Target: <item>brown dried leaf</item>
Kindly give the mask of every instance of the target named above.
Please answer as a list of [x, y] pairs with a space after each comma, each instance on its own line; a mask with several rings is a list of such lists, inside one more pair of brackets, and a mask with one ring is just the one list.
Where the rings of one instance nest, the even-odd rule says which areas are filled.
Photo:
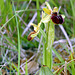
[[[29, 74], [32, 74], [39, 69], [39, 64], [33, 60], [34, 61], [29, 61], [31, 62], [27, 63], [28, 71]], [[25, 70], [25, 66], [23, 66], [24, 71]], [[22, 71], [21, 70], [21, 72], [22, 72]]]
[[28, 73], [32, 73], [39, 69], [39, 64], [33, 60], [34, 61], [32, 61], [27, 64], [28, 66]]

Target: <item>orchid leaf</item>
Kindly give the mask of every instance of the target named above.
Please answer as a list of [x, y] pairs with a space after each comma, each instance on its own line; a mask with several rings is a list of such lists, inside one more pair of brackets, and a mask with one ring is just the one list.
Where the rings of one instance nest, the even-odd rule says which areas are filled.
[[[53, 24], [52, 19], [49, 23], [49, 27], [48, 36], [48, 41], [46, 51], [47, 49], [47, 65], [51, 70], [52, 68], [52, 50], [51, 50], [54, 40], [54, 22]], [[49, 58], [50, 58], [50, 59], [49, 60]]]
[[39, 75], [54, 75], [48, 67], [47, 66], [43, 67], [45, 66], [41, 67]]

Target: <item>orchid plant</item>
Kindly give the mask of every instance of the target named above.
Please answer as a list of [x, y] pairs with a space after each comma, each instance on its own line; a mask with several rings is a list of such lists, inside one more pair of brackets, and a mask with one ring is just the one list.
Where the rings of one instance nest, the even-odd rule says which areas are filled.
[[[59, 15], [59, 9], [56, 7], [52, 8], [54, 9], [52, 10], [48, 2], [45, 2], [45, 3], [47, 7], [45, 8], [43, 8], [41, 21], [38, 23], [38, 25], [32, 23], [31, 25], [34, 27], [34, 31], [29, 34], [27, 39], [30, 41], [35, 37], [37, 36], [40, 31], [45, 39], [44, 43], [43, 41], [44, 45], [43, 43], [44, 46], [43, 51], [43, 65], [45, 65], [49, 67], [51, 70], [52, 68], [52, 48], [51, 50], [54, 40], [54, 32], [55, 34], [54, 30], [55, 32], [54, 26], [60, 24], [62, 24], [64, 21], [64, 15]], [[45, 31], [46, 29], [45, 33], [41, 28], [40, 26], [42, 25], [43, 22], [45, 26]], [[44, 12], [43, 13], [43, 11], [44, 11]], [[44, 33], [44, 34], [43, 35], [43, 33]]]

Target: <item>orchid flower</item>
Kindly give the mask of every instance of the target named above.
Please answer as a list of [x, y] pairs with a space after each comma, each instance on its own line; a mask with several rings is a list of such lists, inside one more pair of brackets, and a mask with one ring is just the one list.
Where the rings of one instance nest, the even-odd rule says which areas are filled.
[[[63, 15], [58, 15], [58, 8], [56, 7], [52, 8], [54, 9], [52, 10], [49, 4], [47, 3], [49, 2], [45, 2], [47, 6], [47, 8], [43, 8], [43, 9], [45, 13], [42, 13], [42, 18], [42, 22], [45, 23], [51, 20], [52, 18], [53, 23], [58, 24], [62, 24], [64, 21], [65, 16]], [[43, 16], [43, 15], [47, 14], [47, 16]], [[44, 17], [45, 17], [45, 18], [44, 19]]]
[[34, 31], [29, 34], [27, 38], [30, 42], [34, 37], [36, 37], [37, 36], [39, 32], [39, 28], [41, 24], [41, 20], [39, 24], [38, 22], [38, 25], [32, 23], [30, 24], [34, 27]]
[[45, 24], [45, 28], [46, 26], [46, 25], [52, 18], [53, 23], [58, 24], [62, 24], [64, 21], [63, 17], [64, 19], [64, 15], [62, 16], [63, 15], [58, 15], [58, 8], [56, 7], [52, 8], [54, 9], [52, 10], [49, 4], [47, 3], [49, 2], [45, 2], [47, 7], [48, 8], [43, 8], [44, 12], [42, 10], [42, 18], [40, 22], [39, 24], [38, 22], [38, 25], [32, 23], [31, 25], [34, 27], [34, 31], [29, 34], [27, 38], [30, 42], [34, 37], [36, 37], [37, 36], [40, 30], [39, 28], [42, 22]]

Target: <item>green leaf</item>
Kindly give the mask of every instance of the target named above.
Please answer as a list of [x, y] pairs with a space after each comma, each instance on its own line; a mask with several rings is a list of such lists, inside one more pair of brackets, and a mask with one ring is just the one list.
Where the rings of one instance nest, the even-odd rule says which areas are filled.
[[47, 39], [47, 37], [44, 31], [40, 28], [39, 27], [40, 31], [41, 35], [42, 34], [45, 39], [46, 41]]
[[0, 31], [4, 28], [11, 19], [15, 17], [14, 16], [17, 16], [15, 15], [11, 17], [8, 21], [4, 24], [3, 25], [0, 29]]
[[48, 36], [48, 40], [46, 49], [47, 53], [46, 52], [47, 56], [47, 65], [51, 70], [52, 68], [52, 48], [51, 50], [54, 40], [54, 23], [51, 21], [53, 20], [50, 21], [48, 27], [49, 25]]
[[[20, 69], [20, 32], [19, 27], [18, 20], [17, 16], [15, 16], [17, 29], [18, 38], [17, 36], [18, 42], [18, 75], [21, 73], [19, 73]], [[14, 2], [12, 0], [12, 3], [15, 15], [17, 14], [14, 6]]]
[[[38, 18], [37, 16], [37, 21], [39, 24], [40, 20], [40, 12], [41, 11], [37, 10], [37, 14]], [[39, 6], [40, 8], [39, 4], [39, 1], [41, 0], [36, 0], [36, 8], [39, 9], [40, 9]]]
[[[72, 61], [71, 63], [72, 67], [71, 65], [72, 71], [72, 75], [75, 75], [75, 65], [74, 67], [75, 63], [74, 61]], [[71, 60], [73, 60], [73, 54], [72, 52], [71, 55]]]
[[39, 75], [53, 75], [53, 74], [50, 69], [46, 66], [42, 66], [44, 67], [41, 67]]
[[74, 0], [70, 0], [71, 6], [72, 9], [71, 9], [74, 20], [73, 18], [73, 35], [75, 38], [75, 4]]
[[50, 24], [48, 34], [48, 48], [49, 50], [52, 46], [54, 41], [54, 22], [53, 24], [52, 19], [49, 24]]
[[4, 4], [4, 0], [0, 0], [0, 8], [2, 19], [1, 24], [5, 23], [6, 19], [6, 12], [7, 12]]
[[[18, 71], [18, 70], [16, 66], [12, 63], [12, 65], [15, 69], [18, 73]], [[20, 72], [19, 73], [21, 75]]]

